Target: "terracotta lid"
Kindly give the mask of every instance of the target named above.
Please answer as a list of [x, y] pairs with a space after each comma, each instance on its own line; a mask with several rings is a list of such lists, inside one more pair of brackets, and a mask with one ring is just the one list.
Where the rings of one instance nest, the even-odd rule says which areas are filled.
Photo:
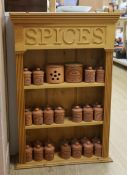
[[40, 145], [36, 145], [36, 148], [41, 148], [41, 146]]
[[43, 72], [40, 68], [36, 68], [35, 72], [34, 70], [33, 73], [37, 75], [40, 74], [44, 74], [44, 70]]
[[91, 106], [89, 105], [85, 105], [84, 108], [91, 108]]
[[29, 107], [28, 109], [25, 109], [25, 112], [30, 112], [30, 111]]
[[83, 65], [78, 63], [68, 63], [70, 64], [65, 64], [66, 67], [80, 67], [78, 66], [83, 67]]
[[96, 105], [96, 108], [101, 108], [101, 105], [97, 104], [99, 105]]
[[103, 70], [105, 69], [101, 66], [97, 69], [99, 70]]
[[29, 149], [31, 147], [28, 145], [26, 145], [26, 149]]
[[93, 70], [92, 66], [90, 66], [86, 68], [88, 69], [86, 70]]
[[28, 73], [31, 74], [32, 73], [31, 70], [30, 72], [28, 68], [24, 68], [24, 73]]
[[39, 111], [40, 109], [39, 108], [35, 108], [35, 111]]

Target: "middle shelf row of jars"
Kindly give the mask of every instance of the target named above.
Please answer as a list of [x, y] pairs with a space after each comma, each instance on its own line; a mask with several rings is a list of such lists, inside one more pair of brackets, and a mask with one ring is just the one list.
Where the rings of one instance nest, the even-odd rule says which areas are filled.
[[73, 64], [64, 64], [66, 65], [54, 64], [48, 65], [46, 66], [46, 70], [45, 72], [40, 69], [41, 68], [37, 68], [33, 71], [31, 71], [27, 68], [24, 68], [24, 85], [27, 86], [31, 85], [32, 83], [36, 85], [42, 85], [44, 82], [45, 81], [48, 83], [57, 84], [65, 82], [63, 81], [70, 83], [79, 83], [85, 81], [83, 82], [90, 83], [95, 83], [93, 82], [103, 83], [105, 78], [105, 71], [103, 67], [102, 66], [94, 68], [91, 66], [83, 66], [83, 64], [77, 63]]
[[[57, 108], [52, 108], [51, 106], [47, 106], [47, 107], [40, 108], [36, 107], [34, 110], [29, 108], [25, 109], [25, 125], [28, 126], [33, 125], [31, 124], [37, 125], [41, 125], [43, 124], [50, 125], [54, 123], [59, 124], [63, 124], [66, 116], [66, 110], [61, 106], [55, 107]], [[86, 122], [98, 121], [102, 121], [103, 119], [103, 109], [102, 105], [98, 104], [90, 105], [85, 105], [82, 107], [78, 105], [72, 107], [71, 113], [71, 117], [68, 118], [68, 120], [72, 120], [74, 122], [78, 123], [83, 121]]]

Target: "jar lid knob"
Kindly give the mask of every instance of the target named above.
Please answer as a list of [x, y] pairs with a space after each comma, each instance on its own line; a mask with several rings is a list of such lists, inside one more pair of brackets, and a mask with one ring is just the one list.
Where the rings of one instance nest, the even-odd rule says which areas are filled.
[[42, 70], [40, 68], [36, 68], [37, 72], [38, 71]]
[[28, 68], [24, 68], [24, 71], [28, 71]]
[[90, 67], [89, 65], [88, 70], [92, 70], [93, 69], [91, 65]]

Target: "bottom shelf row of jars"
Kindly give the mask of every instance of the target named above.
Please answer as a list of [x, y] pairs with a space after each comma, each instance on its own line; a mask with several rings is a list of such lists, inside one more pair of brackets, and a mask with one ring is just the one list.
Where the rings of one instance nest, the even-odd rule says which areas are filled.
[[[88, 158], [90, 158], [94, 155], [97, 157], [102, 157], [102, 146], [101, 142], [99, 138], [95, 137], [91, 139], [87, 138], [88, 137], [84, 137], [80, 139], [72, 139], [71, 141], [65, 140], [64, 140], [61, 142], [58, 155], [63, 159], [68, 159], [72, 157], [78, 159], [80, 159], [82, 155]], [[55, 156], [56, 149], [53, 143], [48, 140], [47, 142], [43, 143], [40, 141], [38, 140], [31, 144], [27, 144], [26, 147], [25, 154], [26, 152], [26, 162], [31, 162], [32, 160], [39, 161], [45, 160], [50, 161], [54, 159], [54, 154]]]

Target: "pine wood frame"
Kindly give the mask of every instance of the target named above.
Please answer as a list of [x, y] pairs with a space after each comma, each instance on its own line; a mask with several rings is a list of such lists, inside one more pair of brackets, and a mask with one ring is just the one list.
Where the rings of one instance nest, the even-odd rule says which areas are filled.
[[[19, 128], [19, 163], [16, 168], [25, 168], [38, 167], [59, 165], [83, 163], [108, 162], [112, 160], [109, 157], [109, 142], [110, 120], [111, 96], [112, 76], [112, 57], [113, 53], [114, 41], [115, 25], [120, 15], [116, 13], [88, 13], [84, 14], [80, 13], [77, 14], [73, 13], [58, 13], [60, 14], [52, 13], [10, 13], [11, 20], [14, 26], [15, 40], [16, 67], [17, 85], [17, 99]], [[34, 130], [39, 129], [33, 126], [29, 127], [25, 127], [24, 111], [25, 105], [25, 91], [41, 89], [40, 90], [46, 89], [63, 88], [80, 88], [78, 87], [91, 88], [89, 87], [97, 88], [97, 86], [104, 87], [104, 119], [103, 123], [92, 123], [91, 126], [96, 125], [102, 125], [102, 132], [103, 154], [101, 159], [95, 157], [88, 159], [83, 158], [79, 160], [70, 159], [70, 161], [62, 160], [56, 156], [56, 160], [49, 162], [43, 161], [39, 163], [35, 162], [25, 163], [25, 156], [26, 134], [27, 130]], [[38, 50], [65, 49], [104, 49], [104, 53], [105, 61], [104, 65], [105, 67], [105, 83], [99, 84], [89, 84], [89, 85], [85, 83], [81, 85], [77, 84], [68, 85], [65, 83], [62, 85], [51, 85], [45, 84], [44, 87], [42, 86], [37, 87], [37, 86], [24, 87], [23, 74], [23, 69], [24, 53], [28, 50]], [[58, 38], [55, 37], [55, 41], [53, 36], [54, 32], [59, 31], [59, 27], [63, 33], [63, 37], [57, 36]], [[38, 37], [38, 30], [44, 34], [45, 31], [48, 32], [48, 37], [46, 32], [42, 42], [40, 41], [40, 37]], [[59, 126], [58, 127], [74, 127], [77, 126], [71, 123]], [[81, 40], [77, 42], [77, 40], [72, 37], [79, 35]], [[87, 127], [88, 123], [76, 125], [81, 128], [83, 125]], [[71, 34], [69, 38], [65, 36], [67, 36], [71, 30]], [[48, 128], [46, 126], [42, 126], [40, 129]], [[84, 31], [86, 32], [85, 39], [84, 38]], [[30, 37], [29, 32], [33, 31]], [[57, 126], [53, 125], [54, 126], [50, 128], [55, 128]], [[97, 37], [99, 31], [99, 39]], [[80, 31], [80, 33], [77, 32]], [[74, 91], [77, 92], [77, 90]]]

